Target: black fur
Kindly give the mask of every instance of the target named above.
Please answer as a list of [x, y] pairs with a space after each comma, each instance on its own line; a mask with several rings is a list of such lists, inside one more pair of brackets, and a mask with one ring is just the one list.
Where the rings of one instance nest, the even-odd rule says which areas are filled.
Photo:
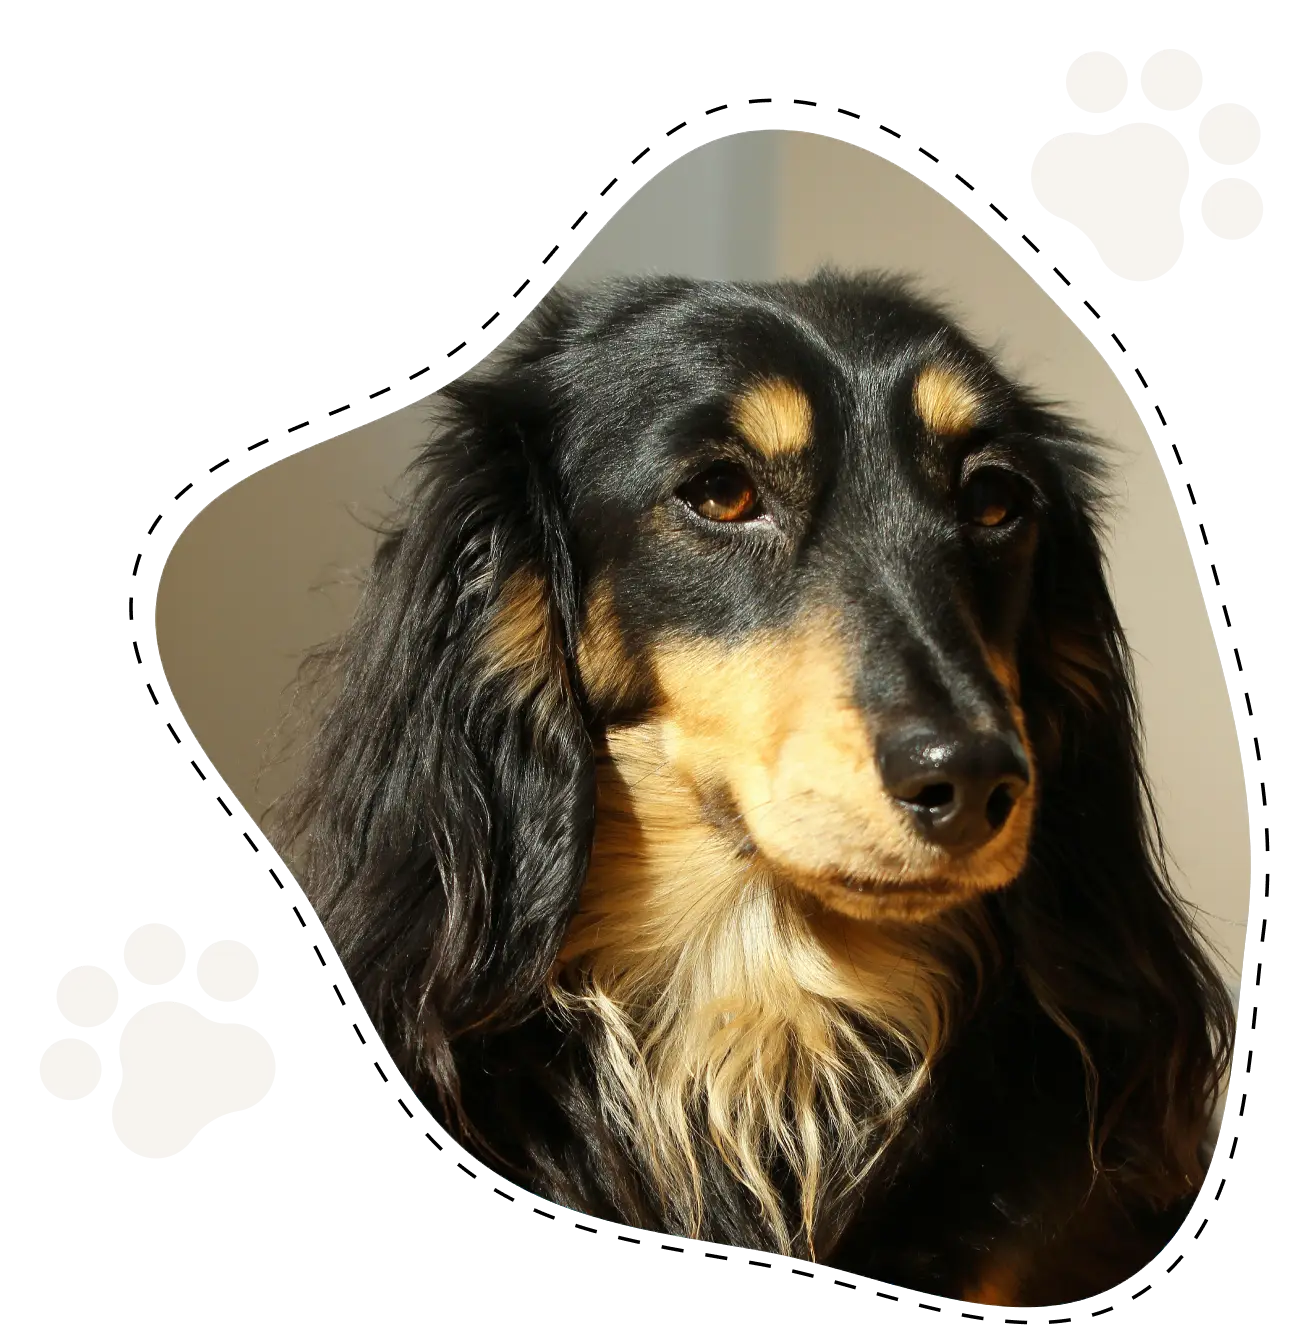
[[[632, 655], [670, 624], [730, 638], [786, 618], [818, 577], [840, 586], [866, 640], [858, 686], [873, 710], [930, 693], [888, 603], [912, 598], [946, 657], [961, 641], [944, 585], [962, 585], [983, 631], [1014, 643], [1042, 790], [1028, 864], [1017, 881], [986, 902], [998, 953], [971, 1015], [960, 1023], [912, 1118], [859, 1192], [822, 1210], [815, 1252], [825, 1263], [929, 1292], [964, 1294], [1000, 1261], [1010, 1265], [1017, 1304], [1062, 1301], [1111, 1286], [1149, 1260], [1181, 1220], [1201, 1181], [1207, 1123], [1228, 1063], [1233, 1020], [1228, 998], [1171, 886], [1142, 765], [1129, 655], [1107, 588], [1099, 542], [1100, 451], [1088, 437], [1009, 381], [936, 310], [891, 281], [824, 274], [809, 283], [747, 287], [653, 278], [552, 297], [495, 363], [444, 392], [444, 420], [415, 467], [416, 485], [401, 522], [384, 539], [352, 628], [325, 657], [336, 690], [299, 787], [279, 812], [283, 840], [381, 1036], [417, 1093], [473, 1151], [535, 1192], [596, 1216], [661, 1229], [662, 1207], [641, 1169], [599, 1116], [586, 1028], [567, 1029], [548, 1015], [541, 993], [587, 873], [594, 809], [594, 745], [606, 725], [640, 715], [651, 698], [641, 684], [609, 708], [584, 696], [576, 668], [581, 608], [589, 582], [606, 572]], [[656, 540], [645, 522], [706, 459], [704, 440], [723, 436], [729, 395], [747, 379], [776, 373], [804, 385], [817, 418], [818, 458], [778, 479], [779, 545], [732, 544], [712, 530]], [[965, 540], [952, 523], [951, 503], [913, 465], [907, 374], [930, 353], [975, 373], [989, 402], [982, 428], [964, 447], [999, 447], [1030, 493], [1037, 542], [1028, 551]], [[480, 649], [499, 589], [525, 567], [544, 579], [551, 603], [550, 655], [531, 694], [489, 669]], [[705, 1238], [751, 1247], [770, 1245], [754, 1203], [711, 1154]]]

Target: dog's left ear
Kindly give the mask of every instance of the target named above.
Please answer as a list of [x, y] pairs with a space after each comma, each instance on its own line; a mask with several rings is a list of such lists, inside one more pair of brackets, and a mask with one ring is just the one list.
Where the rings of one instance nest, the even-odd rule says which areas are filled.
[[591, 742], [575, 695], [572, 663], [577, 627], [577, 586], [551, 462], [556, 416], [532, 364], [546, 331], [497, 368], [444, 392], [446, 418], [413, 469], [414, 489], [403, 521], [381, 544], [353, 625], [325, 657], [336, 691], [310, 748], [307, 772], [274, 817], [308, 892], [380, 1033], [407, 1075], [435, 1080], [443, 1106], [460, 1110], [452, 1043], [470, 1029], [505, 1027], [533, 1010], [575, 906], [590, 851], [594, 797]]
[[1156, 1203], [1184, 1194], [1201, 1182], [1204, 1139], [1229, 1061], [1235, 1023], [1230, 999], [1192, 916], [1172, 884], [1143, 758], [1131, 654], [1111, 597], [1102, 554], [1099, 517], [1103, 471], [1097, 445], [1055, 416], [1037, 410], [1029, 428], [1048, 438], [1054, 459], [1050, 505], [1040, 549], [1021, 675], [1040, 764], [1040, 799], [1031, 862], [1022, 884], [1003, 901], [1025, 978], [1046, 1012], [1081, 1048], [1091, 1089], [1091, 1140], [1095, 1154], [1125, 1182]]

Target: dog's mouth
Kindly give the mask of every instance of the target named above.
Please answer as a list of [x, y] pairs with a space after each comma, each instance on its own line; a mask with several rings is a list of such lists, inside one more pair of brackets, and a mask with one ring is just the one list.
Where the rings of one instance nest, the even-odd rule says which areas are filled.
[[704, 805], [705, 820], [721, 834], [732, 839], [734, 852], [742, 860], [756, 860], [773, 874], [832, 909], [858, 918], [875, 919], [886, 916], [905, 919], [933, 915], [974, 900], [983, 892], [999, 886], [995, 880], [984, 886], [933, 876], [914, 878], [889, 875], [864, 875], [826, 871], [813, 872], [780, 864], [760, 849], [737, 815], [720, 803]]
[[979, 891], [952, 881], [935, 878], [915, 879], [875, 877], [846, 874], [813, 874], [782, 866], [763, 855], [749, 835], [738, 833], [735, 847], [736, 853], [742, 859], [758, 859], [780, 875], [797, 878], [812, 890], [819, 888], [831, 888], [865, 898], [921, 898], [964, 899]]
[[909, 881], [860, 878], [848, 875], [825, 878], [824, 882], [860, 896], [873, 897], [935, 897], [948, 898], [968, 896], [972, 891], [956, 883], [933, 879]]

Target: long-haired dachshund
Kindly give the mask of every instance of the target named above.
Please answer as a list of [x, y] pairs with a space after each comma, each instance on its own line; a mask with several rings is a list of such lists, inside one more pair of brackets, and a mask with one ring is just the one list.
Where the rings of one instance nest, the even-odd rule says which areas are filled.
[[1104, 575], [1098, 520], [1104, 465], [1094, 441], [1011, 380], [940, 312], [894, 281], [825, 273], [805, 283], [738, 285], [646, 278], [550, 298], [496, 362], [444, 391], [445, 417], [419, 461], [405, 517], [383, 540], [353, 626], [327, 655], [334, 684], [301, 784], [281, 810], [282, 838], [387, 1048], [422, 1100], [487, 1164], [559, 1204], [633, 1226], [791, 1254], [924, 1291], [998, 1304], [1052, 1304], [1112, 1287], [1145, 1264], [1177, 1229], [1203, 1177], [1209, 1122], [1227, 1071], [1234, 1019], [1228, 997], [1170, 883], [1142, 764], [1130, 660]]

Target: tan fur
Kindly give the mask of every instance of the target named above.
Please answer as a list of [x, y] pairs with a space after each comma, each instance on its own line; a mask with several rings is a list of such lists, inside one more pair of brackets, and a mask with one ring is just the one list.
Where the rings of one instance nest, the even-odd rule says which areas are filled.
[[981, 1276], [962, 1293], [963, 1300], [973, 1303], [1003, 1307], [1015, 1305], [1022, 1300], [1020, 1290], [1023, 1276], [1021, 1268], [1014, 1258], [995, 1256]]
[[[701, 1150], [708, 1141], [756, 1200], [780, 1250], [810, 1249], [821, 1202], [870, 1172], [926, 1079], [956, 1002], [963, 957], [981, 978], [993, 943], [977, 901], [982, 892], [1008, 883], [1023, 863], [1033, 808], [1033, 792], [1021, 797], [1000, 837], [965, 859], [929, 844], [910, 828], [880, 781], [867, 717], [854, 703], [841, 630], [831, 614], [811, 611], [792, 626], [732, 644], [672, 637], [647, 652], [653, 714], [640, 724], [610, 730], [598, 758], [598, 814], [590, 872], [550, 983], [557, 1008], [566, 1018], [590, 1013], [604, 1030], [598, 1084], [606, 1116], [644, 1158], [671, 1227], [695, 1236], [702, 1214]], [[612, 697], [634, 678], [605, 585], [589, 594], [579, 666], [586, 692]], [[771, 1175], [781, 1163], [794, 1176], [801, 1209], [790, 1215]], [[1014, 700], [1018, 681], [1012, 661], [998, 653], [988, 660]]]
[[535, 710], [544, 699], [553, 699], [565, 694], [568, 682], [546, 581], [540, 572], [523, 566], [509, 576], [499, 592], [489, 624], [477, 645], [488, 678], [510, 676], [518, 699]]
[[1049, 639], [1053, 671], [1064, 688], [1088, 707], [1101, 708], [1105, 702], [1105, 689], [1108, 669], [1106, 659], [1091, 643], [1072, 634], [1058, 634]]
[[773, 378], [755, 384], [734, 401], [731, 415], [733, 422], [745, 441], [768, 460], [799, 453], [810, 444], [812, 433], [812, 410], [809, 400], [797, 386], [783, 379]]
[[885, 790], [878, 772], [868, 718], [853, 702], [841, 634], [833, 620], [814, 613], [797, 626], [729, 647], [702, 640], [670, 641], [653, 651], [652, 663], [662, 699], [658, 718], [665, 757], [686, 786], [728, 797], [757, 849], [770, 865], [835, 908], [861, 919], [912, 919], [934, 914], [983, 890], [1007, 885], [1023, 865], [1034, 806], [1033, 788], [1020, 797], [1001, 834], [964, 859], [923, 840]]
[[578, 670], [584, 693], [594, 706], [617, 708], [634, 700], [640, 692], [641, 682], [637, 669], [625, 645], [616, 613], [610, 585], [603, 579], [588, 592], [578, 651]]
[[[702, 1210], [697, 1138], [704, 1136], [756, 1198], [781, 1250], [811, 1239], [821, 1195], [856, 1180], [874, 1164], [921, 1084], [943, 1038], [954, 995], [951, 953], [964, 954], [982, 971], [987, 945], [974, 901], [981, 891], [1008, 883], [1023, 862], [1031, 808], [1023, 796], [1002, 836], [964, 861], [926, 843], [911, 829], [880, 783], [867, 719], [851, 699], [842, 639], [832, 618], [812, 613], [793, 627], [727, 647], [704, 640], [669, 639], [650, 653], [659, 700], [649, 721], [610, 732], [599, 762], [598, 819], [590, 873], [556, 970], [553, 989], [564, 1014], [589, 1010], [604, 1028], [603, 1107], [646, 1160], [676, 1226], [695, 1234]], [[792, 1226], [769, 1173], [778, 1162], [794, 1173], [800, 1195], [800, 1228]], [[1015, 670], [999, 655], [990, 661], [1011, 690]]]
[[953, 437], [968, 433], [979, 422], [980, 406], [979, 397], [967, 379], [951, 368], [932, 364], [922, 369], [916, 379], [913, 390], [913, 402], [917, 414], [930, 431], [939, 435]]
[[1015, 657], [985, 645], [982, 646], [988, 666], [1003, 688], [1015, 708], [1012, 717], [1023, 721], [1023, 714], [1019, 713], [1020, 680], [1019, 671]]
[[[668, 760], [661, 723], [612, 731], [599, 767], [598, 818], [591, 871], [554, 975], [554, 996], [565, 1015], [590, 1010], [605, 1028], [607, 1048], [600, 1075], [603, 1108], [647, 1161], [674, 1225], [695, 1236], [701, 1219], [701, 1188], [696, 1139], [703, 1135], [757, 1200], [781, 1251], [809, 1245], [821, 1194], [854, 1182], [877, 1162], [943, 1039], [953, 995], [947, 954], [963, 948], [980, 967], [985, 944], [969, 907], [928, 925], [868, 924], [827, 909], [756, 855], [740, 855], [732, 831], [707, 824], [696, 790]], [[792, 1170], [801, 1196], [801, 1228], [792, 1227], [769, 1173], [776, 1161]], [[895, 1045], [911, 1066], [900, 1072], [890, 1066], [887, 1050]]]

